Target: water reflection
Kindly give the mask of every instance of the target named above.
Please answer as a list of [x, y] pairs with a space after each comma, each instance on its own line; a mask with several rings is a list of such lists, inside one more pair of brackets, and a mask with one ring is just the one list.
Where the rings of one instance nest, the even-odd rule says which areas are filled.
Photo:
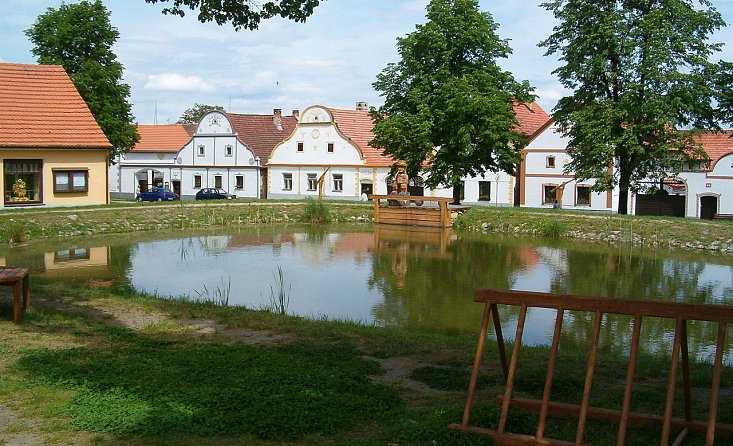
[[[662, 250], [624, 250], [600, 246], [474, 234], [457, 234], [449, 230], [415, 229], [389, 226], [321, 227], [268, 226], [251, 228], [241, 226], [230, 231], [188, 232], [65, 240], [0, 249], [0, 264], [28, 266], [37, 274], [91, 281], [112, 281], [163, 296], [187, 296], [194, 299], [207, 297], [200, 290], [221, 290], [227, 286], [229, 304], [258, 308], [267, 306], [278, 285], [275, 272], [282, 267], [285, 287], [291, 290], [288, 313], [306, 316], [356, 320], [379, 325], [394, 325], [452, 332], [477, 332], [482, 308], [472, 298], [474, 288], [515, 289], [557, 293], [691, 302], [733, 304], [733, 258], [693, 253], [673, 253]], [[547, 343], [556, 316], [552, 310], [531, 310], [523, 340], [529, 344]], [[606, 319], [601, 343], [623, 351], [631, 336], [628, 319]], [[592, 327], [592, 314], [577, 312], [566, 314], [563, 333], [566, 340], [583, 343]], [[645, 320], [642, 337], [651, 340], [648, 349], [664, 348], [671, 343], [671, 327], [664, 321]], [[690, 327], [691, 339], [714, 339], [716, 326], [700, 323]], [[510, 340], [518, 309], [503, 306], [501, 313]], [[700, 341], [692, 350], [704, 355], [709, 341]]]

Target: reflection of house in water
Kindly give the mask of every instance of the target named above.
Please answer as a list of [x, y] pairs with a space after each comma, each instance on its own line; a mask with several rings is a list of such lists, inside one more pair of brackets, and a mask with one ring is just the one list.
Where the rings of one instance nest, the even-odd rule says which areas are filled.
[[[82, 247], [66, 248], [37, 254], [20, 262], [13, 260], [12, 264], [20, 264], [32, 268], [33, 274], [41, 277], [52, 278], [112, 280], [113, 276], [110, 266], [110, 252], [108, 246], [98, 246], [96, 247]], [[0, 257], [0, 265], [5, 265], [6, 259]]]

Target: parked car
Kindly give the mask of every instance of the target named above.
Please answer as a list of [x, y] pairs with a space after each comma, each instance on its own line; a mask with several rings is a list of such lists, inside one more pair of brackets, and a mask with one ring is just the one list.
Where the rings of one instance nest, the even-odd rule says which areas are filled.
[[175, 200], [179, 198], [175, 193], [168, 189], [160, 187], [152, 187], [146, 192], [141, 192], [136, 195], [136, 201], [140, 202], [145, 201], [170, 201]]
[[222, 189], [218, 188], [204, 188], [196, 192], [195, 199], [199, 200], [206, 199], [236, 199], [237, 196], [229, 193]]

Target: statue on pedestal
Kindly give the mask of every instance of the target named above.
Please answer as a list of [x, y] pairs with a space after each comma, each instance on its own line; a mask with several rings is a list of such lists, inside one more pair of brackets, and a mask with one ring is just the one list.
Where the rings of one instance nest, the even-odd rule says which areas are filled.
[[[402, 161], [399, 161], [395, 164], [396, 168], [396, 172], [392, 182], [391, 191], [390, 195], [409, 195], [408, 186], [409, 178], [406, 171], [406, 163]], [[391, 206], [405, 206], [409, 204], [409, 200], [388, 200], [388, 204]]]

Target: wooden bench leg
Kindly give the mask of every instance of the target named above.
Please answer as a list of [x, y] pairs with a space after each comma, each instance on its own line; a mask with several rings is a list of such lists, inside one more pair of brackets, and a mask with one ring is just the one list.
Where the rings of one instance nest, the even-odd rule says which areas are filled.
[[15, 323], [21, 323], [22, 319], [22, 309], [20, 299], [21, 289], [20, 291], [21, 285], [20, 280], [17, 281], [12, 284], [13, 290], [13, 317]]
[[23, 279], [23, 310], [24, 312], [28, 310], [30, 302], [29, 278], [29, 274], [26, 274]]

